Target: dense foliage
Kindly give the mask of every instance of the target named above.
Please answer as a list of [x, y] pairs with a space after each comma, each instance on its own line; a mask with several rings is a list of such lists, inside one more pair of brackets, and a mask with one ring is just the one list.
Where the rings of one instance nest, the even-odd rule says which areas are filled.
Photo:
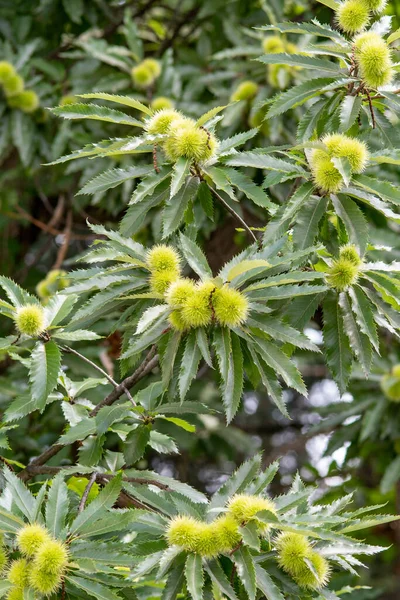
[[92, 3], [44, 0], [33, 7], [24, 2], [2, 3], [0, 81], [1, 226], [3, 235], [1, 288], [0, 391], [1, 411], [0, 596], [10, 600], [53, 598], [244, 600], [396, 598], [400, 590], [392, 576], [400, 568], [395, 549], [400, 543], [400, 531], [395, 515], [400, 507], [400, 250], [399, 5], [381, 0], [231, 2], [205, 0]]

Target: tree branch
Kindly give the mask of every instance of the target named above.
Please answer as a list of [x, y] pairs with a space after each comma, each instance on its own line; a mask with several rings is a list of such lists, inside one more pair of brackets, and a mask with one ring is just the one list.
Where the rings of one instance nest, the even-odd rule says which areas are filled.
[[236, 220], [240, 222], [243, 227], [255, 243], [259, 246], [261, 245], [260, 242], [257, 238], [254, 233], [240, 215], [232, 208], [214, 188], [207, 183], [208, 188], [215, 197], [228, 211]]
[[96, 471], [92, 473], [92, 474], [85, 489], [78, 507], [78, 513], [80, 513], [84, 510], [86, 502], [88, 498], [90, 492], [96, 480], [97, 476], [98, 475]]
[[[89, 417], [95, 417], [101, 408], [112, 405], [117, 400], [153, 369], [158, 363], [159, 357], [155, 354], [156, 350], [154, 346], [149, 352], [141, 364], [132, 375], [127, 377], [102, 401], [89, 413]], [[29, 463], [18, 475], [23, 481], [27, 481], [35, 475], [35, 467], [43, 465], [65, 447], [63, 444], [54, 444], [47, 449]]]

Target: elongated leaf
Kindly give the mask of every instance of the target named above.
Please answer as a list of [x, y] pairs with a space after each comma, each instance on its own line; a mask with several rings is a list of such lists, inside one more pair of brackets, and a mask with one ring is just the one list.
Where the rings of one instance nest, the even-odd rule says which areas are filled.
[[345, 392], [351, 371], [352, 363], [352, 354], [344, 328], [344, 324], [337, 298], [333, 292], [330, 292], [325, 299], [323, 305], [323, 312], [324, 324], [323, 333], [326, 356], [328, 365], [341, 393]]
[[152, 115], [153, 111], [148, 107], [142, 103], [135, 99], [128, 96], [124, 96], [111, 94], [107, 93], [97, 92], [95, 93], [76, 94], [78, 98], [79, 97], [89, 99], [97, 99], [104, 100], [112, 102], [133, 108], [145, 113], [150, 116]]
[[328, 85], [335, 80], [331, 78], [316, 78], [292, 87], [291, 89], [276, 96], [273, 100], [272, 104], [267, 113], [267, 117], [270, 118], [286, 112], [286, 111], [302, 104], [314, 96], [319, 94], [324, 86]]
[[287, 173], [293, 173], [301, 175], [306, 172], [298, 165], [271, 156], [267, 154], [259, 153], [252, 151], [237, 153], [229, 157], [225, 160], [225, 164], [232, 166], [255, 167], [253, 168], [265, 169]]
[[267, 600], [284, 600], [284, 597], [281, 593], [279, 589], [270, 576], [267, 571], [260, 566], [261, 565], [256, 564], [255, 567], [257, 587], [265, 596]]
[[89, 119], [110, 122], [116, 124], [122, 124], [144, 128], [144, 123], [120, 111], [106, 107], [93, 104], [79, 104], [74, 104], [56, 107], [50, 110], [55, 114], [66, 119]]
[[127, 181], [146, 175], [153, 170], [153, 167], [145, 166], [141, 167], [132, 167], [125, 169], [117, 168], [106, 171], [95, 177], [86, 183], [79, 191], [76, 195], [93, 194], [106, 191], [115, 187]]
[[379, 340], [373, 314], [373, 306], [360, 286], [356, 285], [350, 288], [348, 293], [351, 299], [352, 310], [353, 310], [358, 324], [361, 330], [369, 339], [373, 345], [374, 349], [379, 353]]
[[283, 378], [283, 379], [288, 386], [297, 390], [298, 392], [307, 396], [307, 390], [300, 374], [293, 362], [276, 346], [266, 340], [259, 338], [255, 338], [255, 348], [267, 365]]
[[34, 497], [24, 484], [8, 467], [4, 467], [3, 472], [4, 477], [7, 483], [7, 486], [11, 493], [13, 502], [21, 512], [29, 521], [33, 520], [32, 518], [35, 511], [35, 501]]
[[296, 222], [293, 232], [293, 240], [295, 249], [304, 249], [313, 245], [318, 232], [318, 226], [323, 216], [326, 212], [328, 201], [328, 197], [319, 197], [313, 196], [297, 215]]
[[163, 214], [163, 238], [167, 237], [173, 233], [181, 224], [184, 218], [186, 209], [189, 203], [195, 196], [197, 192], [199, 184], [199, 179], [192, 177], [187, 177], [186, 182], [182, 182], [182, 186], [176, 194], [167, 201]]
[[308, 69], [316, 69], [323, 72], [331, 72], [339, 75], [340, 71], [338, 66], [336, 63], [326, 60], [303, 55], [277, 53], [275, 54], [266, 54], [256, 59], [259, 61], [266, 64], [278, 64], [301, 67]]
[[337, 196], [331, 195], [332, 202], [337, 213], [342, 220], [346, 228], [351, 242], [355, 244], [361, 254], [364, 254], [368, 241], [368, 224], [362, 212], [356, 204], [349, 198], [341, 194]]
[[353, 176], [353, 180], [369, 192], [377, 194], [382, 198], [391, 202], [395, 204], [400, 205], [400, 189], [394, 186], [389, 182], [378, 179], [373, 178], [363, 174]]
[[66, 519], [69, 512], [69, 506], [68, 489], [63, 476], [60, 472], [53, 480], [49, 491], [46, 506], [46, 526], [53, 537], [58, 538], [65, 525]]
[[211, 509], [223, 507], [228, 499], [235, 494], [243, 491], [253, 480], [259, 473], [261, 462], [261, 455], [256, 455], [251, 459], [243, 463], [229, 478], [212, 497], [209, 508]]
[[242, 546], [236, 550], [233, 555], [233, 559], [236, 566], [238, 575], [242, 582], [249, 598], [249, 600], [255, 600], [256, 594], [256, 575], [255, 566], [250, 551], [244, 546]]
[[212, 278], [212, 272], [202, 251], [196, 243], [182, 233], [180, 235], [180, 242], [183, 253], [186, 259], [190, 266], [200, 277], [205, 279]]
[[352, 311], [348, 295], [344, 292], [342, 292], [339, 297], [339, 304], [341, 308], [346, 332], [350, 345], [358, 359], [363, 369], [366, 376], [368, 376], [371, 367], [372, 355], [372, 348], [368, 337], [360, 330]]
[[243, 357], [240, 345], [240, 340], [233, 332], [231, 335], [231, 351], [228, 360], [228, 369], [226, 377], [223, 387], [223, 394], [222, 398], [226, 414], [227, 422], [230, 423], [236, 414], [240, 404], [243, 388]]
[[46, 343], [37, 342], [31, 354], [30, 376], [32, 398], [35, 402], [35, 407], [40, 410], [44, 409], [49, 395], [56, 386], [61, 363], [61, 356], [58, 347], [52, 340]]
[[30, 303], [39, 303], [36, 297], [32, 296], [12, 280], [7, 277], [0, 275], [0, 285], [3, 289], [6, 294], [13, 305], [17, 308]]
[[228, 580], [226, 576], [219, 563], [215, 560], [208, 562], [205, 566], [206, 570], [212, 580], [217, 586], [225, 596], [227, 596], [231, 600], [238, 600], [234, 590]]
[[108, 586], [103, 585], [99, 583], [86, 578], [69, 575], [67, 575], [66, 580], [80, 590], [82, 590], [90, 596], [94, 597], [98, 600], [120, 600], [120, 598], [115, 591], [114, 591]]
[[198, 367], [201, 357], [201, 353], [197, 345], [196, 336], [195, 332], [192, 331], [188, 337], [182, 359], [179, 376], [179, 389], [181, 401], [183, 401], [192, 382], [197, 373]]
[[358, 117], [359, 116], [362, 104], [362, 98], [359, 96], [346, 96], [343, 101], [341, 106], [340, 113], [340, 131], [344, 133], [348, 131], [352, 126]]
[[196, 554], [189, 554], [186, 563], [185, 570], [185, 574], [188, 590], [193, 600], [203, 600], [203, 591], [204, 579], [203, 572], [202, 563], [200, 555]]

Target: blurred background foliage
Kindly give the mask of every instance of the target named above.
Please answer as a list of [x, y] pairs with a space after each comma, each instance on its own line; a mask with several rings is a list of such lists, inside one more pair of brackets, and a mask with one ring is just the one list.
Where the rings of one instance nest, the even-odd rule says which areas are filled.
[[[263, 52], [264, 34], [255, 27], [286, 20], [302, 21], [315, 17], [324, 23], [332, 19], [332, 10], [312, 0], [117, 0], [43, 0], [32, 3], [25, 0], [0, 0], [0, 59], [10, 61], [24, 81], [25, 90], [31, 90], [39, 97], [37, 109], [15, 108], [9, 98], [0, 93], [0, 233], [1, 272], [32, 291], [42, 282], [37, 291], [43, 296], [62, 288], [68, 275], [57, 277], [60, 267], [67, 272], [94, 238], [85, 220], [113, 227], [122, 218], [134, 183], [103, 193], [75, 196], [78, 189], [104, 169], [134, 164], [132, 156], [76, 161], [49, 167], [43, 165], [91, 141], [119, 135], [118, 126], [94, 121], [70, 124], [54, 117], [45, 108], [74, 101], [74, 94], [97, 91], [130, 94], [149, 104], [163, 97], [189, 115], [198, 116], [213, 106], [228, 103], [240, 84], [250, 80], [256, 84], [253, 97], [230, 106], [222, 123], [224, 137], [258, 125], [259, 132], [246, 147], [295, 144], [297, 123], [306, 109], [301, 107], [265, 123], [258, 105], [297, 80], [294, 67], [266, 66], [251, 60]], [[274, 494], [285, 490], [297, 469], [306, 482], [315, 482], [333, 498], [354, 488], [359, 505], [388, 503], [387, 512], [400, 510], [400, 393], [389, 399], [384, 382], [392, 368], [400, 361], [399, 342], [388, 336], [368, 381], [355, 370], [348, 393], [341, 397], [322, 362], [308, 352], [299, 353], [299, 363], [310, 392], [308, 400], [291, 391], [286, 392], [291, 420], [284, 418], [264, 394], [246, 389], [242, 410], [228, 429], [218, 408], [218, 386], [212, 372], [204, 369], [191, 389], [189, 399], [202, 401], [216, 410], [210, 415], [198, 417], [197, 436], [180, 433], [180, 453], [166, 458], [149, 452], [139, 465], [180, 479], [212, 493], [240, 462], [262, 449], [266, 464], [281, 456], [280, 478], [276, 479]], [[374, 580], [374, 592], [361, 589], [354, 599], [400, 598], [400, 525], [390, 524], [368, 531], [368, 542], [392, 546], [391, 550], [374, 559], [360, 586]], [[230, 216], [217, 208], [191, 206], [193, 226], [201, 224], [203, 248], [214, 271], [246, 245], [246, 239]], [[27, 417], [17, 431], [9, 433], [13, 454], [5, 447], [3, 456], [21, 463], [57, 439], [65, 421], [58, 402], [42, 416]], [[22, 393], [26, 382], [25, 368], [18, 362], [0, 358], [0, 411], [4, 411], [12, 398]], [[96, 346], [82, 347], [85, 354], [111, 372], [116, 371], [122, 332], [117, 330]], [[400, 259], [399, 229], [389, 229], [385, 219], [375, 211], [368, 216], [375, 230], [374, 240], [393, 247], [396, 260]], [[131, 72], [148, 56], [161, 60], [161, 73], [144, 92]], [[160, 239], [160, 210], [152, 209], [135, 237], [148, 245]], [[69, 356], [67, 374], [75, 381], [97, 374], [87, 365]], [[241, 208], [249, 224], [263, 226], [262, 210], [244, 200]], [[393, 16], [393, 31], [400, 26], [400, 0], [390, 1], [386, 13]], [[85, 392], [81, 402], [101, 399], [107, 390], [103, 383]], [[289, 184], [269, 189], [273, 199], [280, 202], [288, 196]], [[316, 344], [321, 343], [318, 312], [308, 333]], [[383, 177], [399, 183], [398, 167], [388, 167]], [[299, 39], [283, 39], [287, 52]], [[399, 126], [387, 134], [399, 140]], [[110, 450], [119, 450], [117, 439], [110, 443]], [[2, 322], [2, 336], [11, 333]], [[107, 331], [107, 318], [101, 326]], [[77, 455], [85, 450], [76, 446]]]

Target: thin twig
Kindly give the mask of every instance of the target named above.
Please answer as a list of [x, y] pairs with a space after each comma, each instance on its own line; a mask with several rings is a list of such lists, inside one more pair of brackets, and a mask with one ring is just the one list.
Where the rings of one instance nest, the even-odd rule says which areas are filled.
[[[149, 352], [141, 364], [132, 375], [127, 377], [101, 402], [89, 413], [89, 417], [93, 417], [97, 415], [100, 409], [105, 406], [110, 406], [124, 394], [126, 390], [131, 388], [154, 368], [158, 363], [159, 357], [155, 354], [156, 350], [154, 346]], [[44, 464], [64, 448], [64, 444], [53, 444], [38, 456], [32, 460], [30, 464], [17, 475], [25, 482], [35, 476], [35, 468]]]
[[243, 227], [255, 243], [260, 247], [261, 243], [257, 238], [254, 233], [243, 219], [220, 195], [214, 188], [207, 183], [208, 188], [218, 201], [222, 203], [223, 205], [237, 221], [239, 221]]
[[59, 269], [64, 261], [66, 257], [68, 250], [71, 238], [72, 225], [73, 221], [72, 210], [70, 209], [67, 214], [66, 220], [66, 224], [64, 232], [64, 238], [59, 248], [56, 259], [55, 263], [53, 264], [52, 269]]
[[95, 363], [77, 351], [69, 347], [61, 347], [62, 350], [67, 353], [71, 353], [77, 356], [84, 361], [100, 372], [115, 388], [117, 388], [119, 384], [104, 370], [99, 366]]
[[90, 492], [96, 480], [97, 476], [97, 472], [93, 472], [87, 484], [78, 507], [78, 513], [80, 513], [84, 510], [86, 502], [88, 498]]

